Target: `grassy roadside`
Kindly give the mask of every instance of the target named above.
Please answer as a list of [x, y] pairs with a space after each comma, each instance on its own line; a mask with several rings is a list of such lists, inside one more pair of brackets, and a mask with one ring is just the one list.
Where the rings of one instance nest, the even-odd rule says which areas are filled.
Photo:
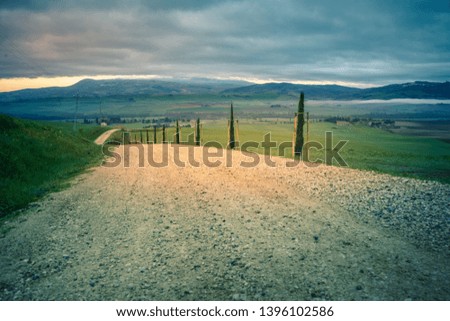
[[66, 184], [68, 179], [78, 174], [90, 166], [98, 164], [102, 156], [99, 146], [93, 145], [93, 140], [109, 128], [87, 125], [77, 125], [77, 131], [73, 131], [72, 124], [29, 121], [14, 118], [4, 115], [0, 115], [0, 196], [0, 219], [38, 199], [47, 193], [61, 188]]

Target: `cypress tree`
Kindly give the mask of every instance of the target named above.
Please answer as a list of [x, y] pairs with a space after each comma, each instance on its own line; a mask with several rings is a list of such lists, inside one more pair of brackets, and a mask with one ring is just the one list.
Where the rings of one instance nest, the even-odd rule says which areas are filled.
[[157, 128], [155, 124], [154, 129], [153, 143], [156, 144], [157, 142], [157, 135], [156, 137], [157, 133]]
[[175, 142], [176, 144], [180, 144], [180, 129], [179, 122], [177, 119], [176, 124]]
[[123, 135], [123, 143], [126, 144], [130, 144], [130, 132], [124, 132]]
[[298, 106], [298, 111], [296, 115], [295, 122], [295, 130], [294, 151], [294, 157], [300, 157], [302, 150], [304, 142], [303, 130], [304, 122], [304, 94], [305, 93], [301, 92], [299, 101]]
[[162, 143], [165, 144], [166, 142], [166, 129], [164, 124], [162, 127]]
[[228, 148], [230, 149], [234, 149], [235, 147], [235, 134], [234, 123], [233, 104], [231, 103], [230, 117], [229, 124], [229, 139]]
[[200, 118], [197, 118], [196, 125], [196, 130], [195, 141], [195, 145], [200, 146], [201, 139], [200, 134]]

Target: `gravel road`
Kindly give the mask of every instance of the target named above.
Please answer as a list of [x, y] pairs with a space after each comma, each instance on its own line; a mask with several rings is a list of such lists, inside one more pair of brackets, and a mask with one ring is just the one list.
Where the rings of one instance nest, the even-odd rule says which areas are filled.
[[[241, 162], [253, 161], [251, 156], [234, 151], [213, 160], [222, 163], [215, 167], [207, 166], [204, 147], [181, 148], [174, 159], [173, 147], [169, 147], [168, 167], [157, 167], [148, 165], [148, 146], [138, 147], [131, 147], [130, 166], [125, 168], [123, 146], [116, 150], [123, 160], [118, 167], [97, 167], [75, 179], [69, 188], [50, 195], [26, 209], [18, 218], [5, 223], [10, 230], [0, 239], [0, 300], [450, 300], [449, 219], [450, 186], [436, 183], [327, 166], [308, 167], [303, 164], [287, 168], [287, 160], [273, 157], [274, 168], [262, 162], [253, 167], [243, 167]], [[198, 160], [199, 166], [181, 167], [177, 164], [190, 158]], [[163, 145], [154, 145], [153, 150], [156, 161], [161, 159]]]
[[112, 134], [121, 129], [115, 128], [117, 129], [112, 129], [105, 132], [98, 137], [94, 142], [95, 144], [99, 145], [103, 145], [106, 141], [111, 135]]

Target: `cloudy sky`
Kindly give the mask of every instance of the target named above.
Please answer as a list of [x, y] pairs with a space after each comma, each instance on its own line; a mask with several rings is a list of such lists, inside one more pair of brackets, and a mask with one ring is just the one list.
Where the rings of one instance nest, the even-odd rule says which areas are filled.
[[347, 1], [291, 0], [206, 1], [162, 0], [134, 1], [42, 0], [0, 0], [0, 90], [11, 89], [14, 84], [24, 87], [32, 87], [37, 80], [56, 85], [87, 76], [122, 76], [199, 77], [245, 79], [261, 82], [284, 81], [311, 83], [334, 83], [366, 86], [418, 80], [441, 81], [450, 80], [450, 0]]

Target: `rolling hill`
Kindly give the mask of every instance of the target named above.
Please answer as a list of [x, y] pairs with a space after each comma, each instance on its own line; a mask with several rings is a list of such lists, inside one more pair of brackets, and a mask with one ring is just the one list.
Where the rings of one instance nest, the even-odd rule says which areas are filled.
[[224, 90], [222, 93], [226, 95], [235, 96], [264, 95], [293, 95], [297, 97], [300, 91], [307, 92], [309, 99], [347, 99], [350, 97], [359, 93], [362, 89], [335, 85], [310, 85], [286, 83], [267, 83], [265, 84], [257, 84]]
[[81, 97], [104, 97], [117, 96], [164, 95], [179, 95], [202, 94], [215, 94], [227, 89], [250, 84], [243, 81], [229, 81], [195, 78], [196, 79], [171, 81], [136, 79], [118, 79], [102, 80], [84, 79], [71, 86], [65, 87], [51, 87], [35, 89], [29, 89], [0, 93], [0, 102], [10, 102], [22, 100], [47, 99], [50, 98], [70, 98], [78, 95]]
[[439, 83], [433, 82], [416, 81], [411, 83], [395, 84], [379, 87], [363, 89], [333, 85], [311, 85], [284, 83], [270, 83], [258, 85], [252, 85], [224, 90], [223, 93], [230, 96], [242, 96], [267, 94], [278, 95], [292, 95], [297, 96], [300, 91], [308, 92], [308, 99], [315, 99], [348, 100], [359, 99], [363, 100], [376, 99], [411, 98], [424, 99], [450, 99], [450, 82]]
[[340, 100], [348, 100], [359, 99], [363, 100], [376, 99], [410, 98], [429, 99], [450, 99], [450, 82], [443, 83], [419, 81], [401, 84], [395, 84], [379, 87], [363, 89], [334, 85], [311, 85], [284, 83], [251, 84], [243, 81], [230, 81], [196, 78], [198, 79], [168, 81], [162, 80], [123, 79], [105, 80], [99, 80], [85, 79], [71, 86], [65, 87], [52, 87], [36, 89], [27, 89], [16, 91], [0, 93], [0, 102], [8, 102], [55, 98], [69, 98], [78, 95], [82, 97], [140, 96], [144, 95], [149, 96], [185, 95], [206, 94], [241, 97], [259, 95], [281, 96], [286, 95], [298, 96], [299, 92], [303, 91], [308, 94], [308, 99], [319, 100], [323, 99]]

